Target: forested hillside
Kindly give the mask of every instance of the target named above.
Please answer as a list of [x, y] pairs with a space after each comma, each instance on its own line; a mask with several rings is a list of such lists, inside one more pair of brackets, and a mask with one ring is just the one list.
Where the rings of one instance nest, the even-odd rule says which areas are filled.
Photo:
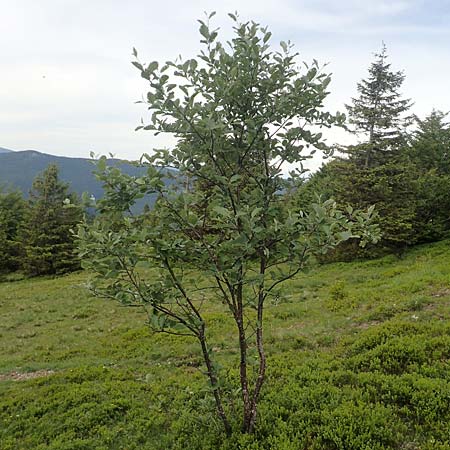
[[[69, 184], [71, 190], [81, 196], [84, 192], [97, 198], [99, 198], [104, 194], [100, 183], [93, 173], [95, 166], [92, 159], [84, 158], [73, 158], [51, 155], [32, 150], [25, 151], [12, 151], [0, 152], [0, 186], [7, 187], [21, 191], [27, 197], [34, 178], [51, 164], [58, 166], [60, 176], [63, 181]], [[142, 173], [142, 169], [137, 168], [131, 164], [118, 160], [111, 160], [111, 164], [118, 165], [125, 173], [136, 175]]]

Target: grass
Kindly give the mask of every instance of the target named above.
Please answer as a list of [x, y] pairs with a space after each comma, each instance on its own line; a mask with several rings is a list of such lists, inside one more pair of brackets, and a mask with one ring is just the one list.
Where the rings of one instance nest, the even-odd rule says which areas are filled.
[[[87, 275], [80, 273], [52, 279], [44, 278], [0, 283], [0, 448], [5, 450], [32, 449], [210, 449], [424, 449], [450, 449], [450, 318], [450, 241], [414, 248], [400, 260], [390, 256], [373, 261], [330, 264], [315, 268], [284, 285], [281, 303], [268, 305], [266, 319], [266, 344], [269, 361], [268, 377], [261, 402], [258, 431], [254, 436], [234, 435], [226, 441], [215, 417], [208, 388], [200, 369], [201, 359], [195, 342], [177, 337], [151, 334], [140, 311], [90, 297], [84, 287]], [[234, 332], [218, 305], [210, 305], [206, 315], [211, 327], [211, 341], [224, 368], [230, 400], [227, 407], [233, 417], [238, 418], [239, 398], [236, 383], [236, 350]]]

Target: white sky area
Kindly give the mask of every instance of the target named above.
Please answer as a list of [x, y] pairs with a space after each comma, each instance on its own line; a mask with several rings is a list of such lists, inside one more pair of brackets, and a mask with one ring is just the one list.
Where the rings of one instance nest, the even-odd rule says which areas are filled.
[[[367, 70], [382, 42], [386, 43], [393, 70], [404, 70], [406, 77], [402, 91], [405, 97], [414, 100], [413, 112], [422, 118], [434, 109], [450, 110], [450, 90], [447, 83], [450, 70], [450, 0], [340, 0], [258, 0], [213, 2], [204, 0], [172, 0], [168, 1], [136, 0], [0, 0], [0, 146], [16, 150], [34, 149], [42, 152], [63, 156], [89, 157], [90, 150], [100, 154], [112, 153], [118, 158], [135, 159], [157, 147], [169, 146], [173, 141], [163, 136], [155, 137], [148, 131], [133, 131], [146, 114], [145, 105], [134, 103], [146, 93], [145, 81], [131, 64], [133, 46], [137, 49], [143, 62], [172, 60], [181, 54], [186, 59], [196, 56], [200, 48], [197, 18], [203, 18], [204, 11], [218, 11], [212, 23], [221, 28], [222, 39], [230, 39], [232, 24], [226, 13], [238, 11], [241, 20], [253, 20], [267, 26], [273, 34], [272, 45], [277, 47], [280, 40], [291, 40], [303, 61], [317, 60], [328, 65], [326, 71], [333, 73], [327, 106], [330, 111], [345, 111], [344, 105], [356, 94], [356, 83], [367, 76]], [[328, 142], [350, 143], [353, 138], [338, 130], [328, 133]]]

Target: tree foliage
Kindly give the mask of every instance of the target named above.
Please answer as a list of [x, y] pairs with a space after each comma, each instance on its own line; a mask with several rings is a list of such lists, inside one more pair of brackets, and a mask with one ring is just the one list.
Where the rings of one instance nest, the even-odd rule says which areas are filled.
[[[418, 185], [417, 179], [419, 174], [416, 166], [407, 160], [395, 159], [382, 165], [368, 169], [359, 167], [355, 164], [347, 162], [337, 165], [337, 172], [338, 176], [334, 183], [334, 190], [333, 194], [336, 199], [344, 204], [349, 204], [356, 208], [363, 208], [369, 205], [375, 205], [377, 214], [377, 221], [382, 231], [382, 236], [377, 246], [401, 255], [405, 249], [418, 241], [414, 224], [416, 216]], [[347, 258], [352, 258], [352, 252], [349, 251]], [[358, 252], [359, 255], [367, 255], [367, 252]]]
[[[373, 256], [387, 250], [401, 254], [407, 246], [442, 239], [450, 234], [450, 129], [446, 113], [435, 109], [423, 119], [407, 114], [412, 102], [401, 98], [400, 89], [405, 77], [402, 71], [393, 72], [387, 62], [385, 45], [370, 67], [368, 77], [358, 84], [358, 97], [352, 99], [352, 104], [347, 106], [350, 125], [364, 139], [357, 144], [341, 148], [343, 154], [330, 161], [305, 181], [291, 197], [290, 204], [301, 208], [319, 193], [325, 199], [333, 198], [342, 206], [364, 207], [375, 205], [383, 235], [377, 245], [362, 250], [351, 241], [341, 245], [338, 250], [331, 253], [331, 258], [350, 260], [356, 257]], [[406, 128], [414, 120], [416, 128], [412, 131]]]
[[412, 137], [409, 148], [409, 156], [417, 168], [418, 176], [417, 180], [416, 203], [417, 207], [414, 225], [414, 230], [417, 237], [417, 242], [427, 242], [441, 239], [448, 236], [450, 229], [450, 126], [445, 121], [446, 114], [440, 111], [433, 110], [430, 115], [423, 119], [416, 118], [417, 128]]
[[[301, 211], [286, 211], [282, 193], [285, 183], [281, 172], [285, 163], [302, 163], [316, 149], [328, 150], [318, 128], [340, 124], [344, 116], [331, 114], [322, 109], [330, 79], [315, 62], [300, 72], [291, 44], [282, 42], [279, 50], [272, 50], [269, 44], [272, 33], [254, 22], [241, 22], [233, 14], [234, 38], [225, 45], [218, 41], [218, 32], [209, 26], [209, 21], [199, 21], [203, 49], [196, 59], [161, 64], [133, 62], [150, 85], [146, 103], [151, 114], [150, 122], [138, 127], [158, 133], [170, 133], [178, 139], [173, 150], [158, 150], [151, 156], [145, 155], [141, 162], [147, 169], [146, 176], [130, 177], [108, 166], [105, 158], [100, 158], [98, 176], [103, 182], [106, 194], [99, 204], [100, 214], [91, 226], [80, 227], [78, 234], [83, 265], [94, 273], [92, 288], [96, 294], [120, 301], [126, 305], [139, 305], [147, 312], [149, 325], [156, 331], [192, 337], [198, 341], [218, 414], [228, 435], [232, 431], [222, 375], [208, 337], [208, 321], [201, 308], [204, 302], [221, 302], [234, 323], [239, 357], [237, 362], [242, 406], [242, 432], [253, 432], [256, 422], [258, 401], [265, 378], [266, 362], [263, 338], [265, 305], [280, 297], [282, 283], [300, 272], [316, 255], [325, 253], [346, 239], [357, 236], [366, 241], [376, 237], [376, 227], [371, 225], [372, 211], [339, 210], [332, 200], [311, 205]], [[136, 199], [154, 191], [159, 196], [150, 224], [147, 213], [135, 216], [129, 214], [130, 207]], [[162, 168], [177, 169], [179, 182], [167, 187], [162, 181]], [[257, 363], [253, 366], [249, 360], [249, 351], [255, 351]], [[151, 269], [151, 277], [142, 272], [144, 266]]]
[[[323, 170], [327, 175], [324, 185], [335, 200], [341, 205], [351, 205], [358, 208], [365, 208], [375, 204], [382, 233], [378, 248], [385, 248], [400, 253], [415, 241], [414, 219], [416, 215], [417, 171], [415, 165], [411, 162], [406, 149], [408, 138], [405, 127], [411, 122], [411, 116], [406, 115], [411, 105], [410, 100], [402, 99], [399, 90], [405, 77], [401, 71], [393, 72], [387, 58], [385, 45], [369, 68], [369, 75], [357, 85], [359, 96], [352, 99], [352, 104], [347, 106], [350, 124], [354, 126], [355, 132], [362, 134], [363, 142], [343, 148], [344, 157], [339, 157]], [[346, 254], [346, 259], [360, 255], [359, 248], [344, 243], [343, 250]]]
[[450, 175], [450, 125], [445, 121], [447, 114], [441, 111], [433, 110], [429, 115], [422, 120], [416, 116], [417, 128], [412, 136], [410, 150], [410, 154], [413, 160], [420, 166], [423, 171], [431, 170], [435, 170], [440, 174]]
[[80, 265], [74, 246], [74, 240], [71, 230], [82, 220], [82, 209], [78, 205], [76, 195], [69, 193], [68, 185], [60, 181], [58, 175], [58, 169], [56, 165], [49, 165], [46, 170], [35, 178], [30, 193], [25, 223], [22, 232], [22, 236], [24, 247], [23, 269], [30, 275], [59, 274], [78, 269]]
[[20, 232], [24, 219], [26, 204], [20, 192], [16, 191], [5, 191], [0, 193], [0, 272], [9, 272], [17, 270], [21, 267], [22, 250], [23, 248], [20, 241]]
[[381, 52], [375, 55], [376, 59], [369, 68], [369, 76], [357, 84], [358, 97], [352, 99], [352, 104], [347, 106], [349, 121], [354, 127], [356, 132], [364, 134], [363, 145], [349, 147], [347, 152], [353, 154], [355, 160], [366, 168], [383, 163], [386, 157], [390, 158], [390, 153], [405, 142], [405, 127], [412, 122], [412, 115], [405, 116], [411, 106], [411, 101], [407, 99], [402, 99], [399, 91], [406, 76], [400, 71], [394, 72], [390, 70], [391, 65], [387, 61], [387, 52], [384, 43]]

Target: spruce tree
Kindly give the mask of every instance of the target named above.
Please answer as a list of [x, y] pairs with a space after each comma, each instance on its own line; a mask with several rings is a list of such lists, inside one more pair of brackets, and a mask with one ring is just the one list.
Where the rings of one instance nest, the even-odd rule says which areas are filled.
[[[406, 159], [401, 164], [397, 160], [389, 161], [384, 164], [368, 169], [359, 167], [352, 163], [340, 166], [339, 181], [335, 186], [336, 197], [343, 203], [349, 204], [354, 208], [366, 207], [373, 205], [378, 216], [377, 220], [382, 230], [382, 238], [376, 249], [371, 250], [370, 254], [374, 256], [378, 255], [381, 247], [401, 255], [408, 246], [417, 243], [416, 231], [413, 224], [417, 213], [418, 171], [416, 166]], [[355, 247], [361, 256], [365, 252]]]
[[430, 170], [434, 169], [440, 174], [450, 174], [450, 125], [446, 120], [447, 113], [437, 110], [433, 110], [425, 119], [415, 118], [418, 129], [414, 132], [411, 144], [411, 156], [423, 170]]
[[404, 143], [404, 130], [407, 125], [411, 124], [412, 116], [406, 114], [411, 106], [411, 100], [402, 98], [399, 91], [406, 76], [402, 71], [392, 71], [391, 66], [387, 61], [386, 47], [383, 42], [381, 53], [375, 54], [376, 59], [369, 68], [369, 77], [357, 84], [358, 98], [352, 98], [352, 105], [346, 105], [350, 122], [354, 127], [354, 132], [365, 135], [362, 144], [348, 148], [348, 152], [354, 156], [358, 164], [368, 168], [384, 162], [386, 154], [393, 151]]
[[415, 234], [413, 223], [416, 213], [416, 199], [417, 186], [415, 165], [410, 163], [406, 148], [408, 137], [405, 128], [412, 122], [412, 116], [407, 114], [412, 102], [408, 99], [402, 99], [399, 91], [405, 78], [404, 72], [391, 70], [391, 66], [387, 61], [385, 44], [369, 68], [369, 76], [357, 85], [359, 96], [352, 99], [352, 104], [347, 106], [349, 122], [354, 128], [354, 132], [363, 137], [361, 143], [342, 149], [346, 157], [338, 159], [331, 168], [333, 173], [332, 182], [335, 199], [342, 205], [350, 205], [354, 207], [367, 207], [374, 205], [379, 217], [379, 222], [383, 231], [383, 237], [378, 245], [400, 253], [409, 245], [415, 242]]
[[[78, 269], [80, 264], [75, 251], [71, 230], [82, 220], [82, 210], [78, 204], [76, 195], [69, 192], [68, 185], [60, 181], [58, 175], [58, 169], [56, 165], [49, 165], [46, 170], [35, 178], [30, 192], [28, 212], [24, 232], [25, 251], [24, 270], [30, 275], [59, 274]], [[66, 207], [64, 203], [70, 203], [71, 207]]]
[[417, 127], [410, 144], [410, 158], [416, 165], [420, 173], [418, 179], [417, 208], [414, 226], [420, 242], [425, 242], [438, 240], [448, 236], [450, 231], [450, 127], [446, 120], [447, 114], [440, 111], [433, 110], [430, 115], [422, 120], [416, 117]]
[[16, 191], [6, 191], [0, 193], [0, 273], [12, 272], [20, 268], [23, 249], [19, 236], [21, 228], [23, 224], [25, 208], [25, 202], [20, 192]]

